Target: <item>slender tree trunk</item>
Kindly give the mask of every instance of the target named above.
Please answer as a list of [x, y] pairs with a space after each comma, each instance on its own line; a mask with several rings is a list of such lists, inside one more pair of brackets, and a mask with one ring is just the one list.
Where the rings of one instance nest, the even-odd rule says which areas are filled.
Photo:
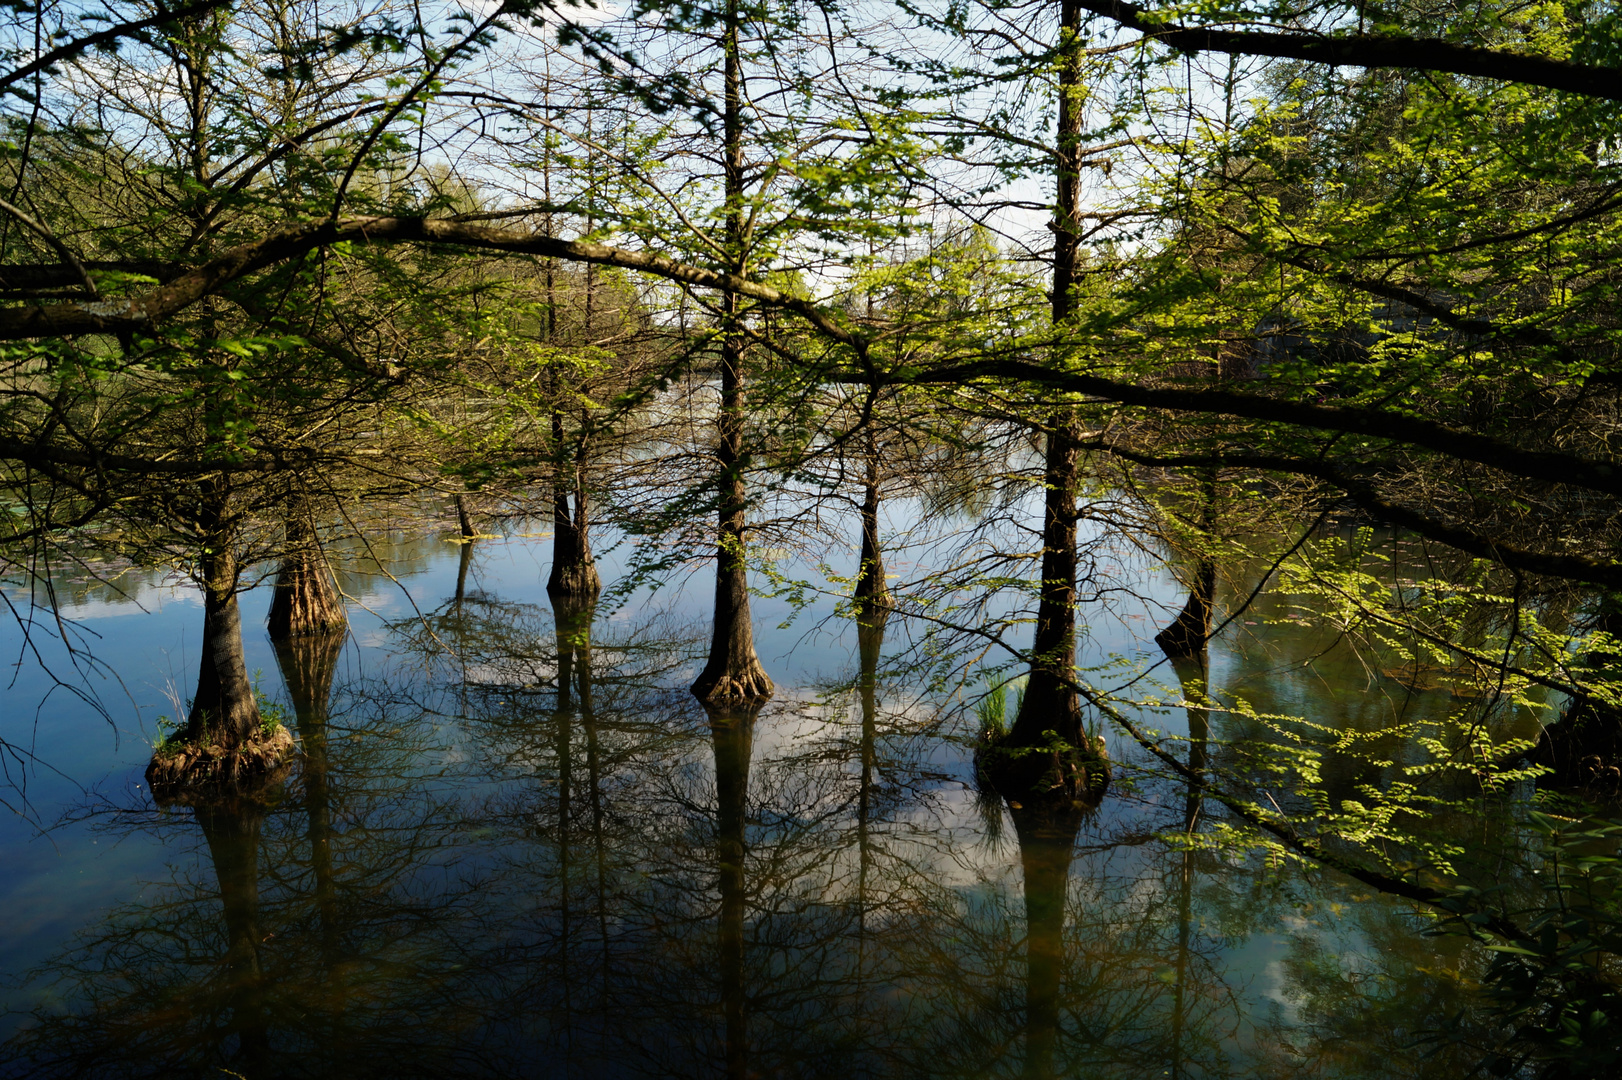
[[855, 590], [855, 597], [859, 615], [871, 617], [879, 611], [888, 610], [891, 604], [878, 534], [878, 514], [880, 503], [880, 495], [877, 446], [870, 434], [865, 459], [865, 469], [861, 515], [861, 562]]
[[565, 437], [562, 413], [554, 411], [552, 415], [552, 430], [555, 459], [553, 490], [553, 559], [547, 590], [552, 597], [595, 598], [601, 590], [600, 577], [590, 548], [587, 481], [588, 441], [584, 423], [579, 433], [572, 462], [564, 455]]
[[[713, 704], [752, 702], [769, 697], [774, 689], [754, 650], [745, 555], [747, 501], [744, 475], [747, 464], [743, 443], [745, 397], [743, 379], [745, 339], [738, 322], [741, 316], [738, 295], [728, 292], [722, 298], [721, 396], [716, 454], [719, 476], [717, 570], [712, 641], [706, 665], [691, 689], [703, 701]], [[740, 17], [736, 0], [728, 0], [723, 38], [725, 93], [726, 241], [734, 273], [745, 274], [747, 267], [744, 230], [742, 78], [738, 39]]]
[[347, 621], [343, 605], [310, 521], [307, 507], [297, 505], [289, 514], [286, 525], [288, 552], [278, 571], [266, 626], [273, 641], [295, 636], [325, 634], [345, 629]]
[[[1052, 416], [1046, 445], [1042, 572], [1033, 651], [1024, 702], [1005, 742], [1008, 747], [1046, 746], [1050, 730], [1074, 749], [1086, 746], [1078, 695], [1073, 686], [1075, 678], [1076, 489], [1079, 481], [1078, 423], [1073, 409], [1061, 408]], [[1064, 55], [1060, 64], [1059, 92], [1056, 242], [1052, 292], [1052, 324], [1060, 334], [1070, 320], [1080, 252], [1076, 218], [1080, 199], [1079, 142], [1081, 127], [1081, 69], [1078, 42], [1081, 15], [1080, 0], [1062, 0], [1060, 42]]]
[[477, 535], [471, 517], [464, 494], [459, 492], [454, 495], [454, 504], [457, 512], [460, 536], [465, 542], [474, 539]]

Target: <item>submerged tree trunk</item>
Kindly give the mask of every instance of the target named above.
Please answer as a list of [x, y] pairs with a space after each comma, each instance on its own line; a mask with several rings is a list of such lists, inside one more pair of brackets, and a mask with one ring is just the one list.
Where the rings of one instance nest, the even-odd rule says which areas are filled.
[[855, 597], [858, 614], [869, 616], [889, 609], [891, 604], [878, 534], [878, 513], [880, 502], [877, 448], [870, 434], [865, 464], [864, 493], [861, 511], [861, 544], [860, 567], [855, 589]]
[[721, 901], [718, 934], [718, 960], [724, 1025], [726, 1075], [731, 1080], [748, 1077], [748, 1013], [745, 981], [746, 837], [748, 787], [754, 727], [758, 706], [734, 710], [709, 708], [716, 776], [718, 889]]
[[[601, 581], [590, 547], [586, 465], [588, 458], [587, 436], [582, 428], [572, 464], [572, 477], [565, 473], [565, 463], [561, 458], [556, 462], [553, 486], [553, 561], [546, 591], [553, 597], [595, 598], [601, 590]], [[564, 436], [562, 414], [554, 411], [552, 419], [553, 444], [561, 456]]]
[[464, 494], [459, 492], [453, 497], [458, 518], [459, 534], [464, 541], [470, 541], [477, 536], [466, 501]]
[[[729, 291], [722, 296], [721, 397], [718, 419], [718, 530], [714, 619], [711, 645], [705, 667], [691, 688], [695, 695], [710, 705], [740, 704], [768, 699], [774, 688], [754, 649], [746, 564], [746, 493], [744, 476], [747, 460], [743, 450], [745, 396], [743, 382], [745, 339], [740, 323], [741, 307], [738, 295]], [[741, 17], [736, 0], [728, 0], [723, 36], [725, 92], [724, 166], [727, 203], [726, 240], [734, 274], [747, 271], [744, 230], [743, 91], [738, 35]]]
[[296, 636], [327, 634], [345, 629], [347, 620], [343, 605], [305, 507], [296, 507], [289, 515], [286, 526], [288, 551], [279, 568], [267, 621], [267, 630], [274, 641]]

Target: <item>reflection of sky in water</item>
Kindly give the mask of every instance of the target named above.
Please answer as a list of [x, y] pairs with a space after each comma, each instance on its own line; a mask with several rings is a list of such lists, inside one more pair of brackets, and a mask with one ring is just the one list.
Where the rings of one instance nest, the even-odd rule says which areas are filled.
[[[916, 996], [920, 1032], [951, 1027], [957, 980], [1001, 1003], [997, 1031], [1016, 1023], [1020, 1005], [1022, 892], [1019, 848], [1005, 815], [992, 833], [971, 788], [963, 715], [937, 727], [938, 703], [903, 684], [880, 682], [874, 808], [866, 848], [855, 840], [852, 796], [860, 771], [860, 701], [848, 685], [857, 668], [855, 636], [824, 600], [801, 612], [782, 598], [756, 600], [757, 647], [780, 692], [755, 725], [750, 768], [749, 846], [755, 857], [777, 852], [786, 878], [761, 887], [752, 954], [767, 970], [805, 946], [771, 945], [871, 891], [888, 894], [872, 917], [892, 929], [909, 967], [884, 973], [899, 1001]], [[16, 667], [0, 701], [5, 739], [35, 755], [33, 764], [9, 764], [33, 818], [8, 816], [0, 830], [8, 873], [1, 880], [0, 970], [18, 974], [61, 953], [76, 933], [93, 933], [114, 907], [172, 901], [179, 880], [211, 887], [211, 863], [185, 810], [151, 822], [140, 783], [158, 715], [171, 715], [194, 681], [200, 610], [194, 593], [158, 575], [137, 576], [126, 601], [99, 593], [64, 607], [98, 662], [68, 684], [91, 688], [106, 715], [52, 682], [28, 654], [14, 623], [0, 625], [0, 645]], [[446, 658], [405, 650], [389, 624], [444, 612], [455, 591], [461, 547], [438, 538], [392, 538], [373, 546], [397, 580], [356, 568], [342, 579], [351, 596], [352, 638], [339, 663], [332, 759], [352, 762], [334, 774], [335, 791], [381, 767], [405, 777], [343, 827], [371, 827], [386, 847], [389, 822], [422, 811], [433, 843], [378, 888], [428, 896], [452, 876], [480, 883], [484, 933], [515, 934], [558, 904], [559, 852], [545, 847], [546, 814], [559, 814], [549, 695], [508, 690], [514, 668], [497, 658], [469, 658], [465, 689], [432, 688]], [[1179, 931], [1178, 896], [1190, 906], [1189, 994], [1204, 1002], [1208, 1064], [1241, 1075], [1280, 1050], [1272, 1025], [1300, 1020], [1302, 995], [1288, 955], [1325, 949], [1354, 969], [1367, 949], [1354, 904], [1323, 914], [1345, 891], [1315, 875], [1291, 875], [1276, 889], [1258, 883], [1250, 862], [1165, 848], [1150, 834], [1181, 826], [1184, 794], [1152, 780], [1116, 793], [1081, 830], [1070, 872], [1069, 945], [1076, 1008], [1106, 1008], [1119, 997], [1145, 1009], [1129, 1045], [1161, 1043]], [[689, 893], [677, 915], [703, 923], [714, 878], [706, 813], [716, 799], [714, 756], [701, 718], [679, 690], [697, 669], [692, 662], [666, 671], [667, 701], [616, 715], [613, 686], [599, 688], [611, 870], [626, 908], [599, 912], [592, 925], [619, 929], [627, 969], [680, 980], [703, 967], [646, 907], [661, 887]], [[1211, 651], [1213, 684], [1242, 692], [1254, 705], [1370, 724], [1386, 699], [1334, 672], [1302, 670], [1297, 660], [1322, 646], [1260, 622], [1231, 628]], [[1172, 577], [1140, 555], [1105, 553], [1136, 587], [1088, 609], [1078, 660], [1085, 666], [1158, 657], [1149, 641], [1182, 600]], [[536, 609], [535, 623], [512, 623], [536, 645], [522, 684], [556, 670], [545, 591], [550, 546], [541, 533], [477, 543], [466, 579], [469, 612], [483, 595]], [[713, 584], [706, 565], [626, 602], [599, 621], [597, 659], [606, 664], [616, 641], [646, 625], [683, 627], [702, 645]], [[271, 697], [284, 696], [276, 658], [262, 630], [269, 589], [257, 588], [242, 599], [248, 666]], [[271, 814], [261, 862], [299, 857], [296, 795]], [[903, 582], [955, 540], [923, 537], [889, 566]], [[854, 944], [842, 936], [822, 945], [831, 1011]], [[779, 566], [787, 576], [811, 576], [813, 560], [849, 574], [852, 552], [830, 551]], [[59, 643], [36, 634], [35, 646], [53, 671], [74, 671]], [[1167, 709], [1148, 721], [1162, 731], [1187, 733], [1183, 710]], [[788, 1020], [761, 1006], [760, 1031], [788, 1040]], [[886, 633], [887, 656], [909, 649], [909, 630], [896, 619]], [[25, 1011], [42, 1001], [38, 986], [7, 992], [11, 1009]], [[1117, 1065], [1121, 1076], [1157, 1061], [1152, 1045]], [[605, 582], [623, 570], [624, 546], [604, 558]], [[100, 811], [87, 822], [35, 829], [89, 808]], [[667, 971], [645, 950], [657, 939], [672, 950]], [[572, 784], [581, 784], [586, 751], [575, 747]], [[1139, 755], [1118, 737], [1111, 751], [1123, 763]], [[1177, 692], [1176, 676], [1164, 665], [1151, 678]], [[1127, 677], [1110, 669], [1094, 680], [1112, 687]], [[576, 795], [576, 823], [595, 813]], [[339, 856], [365, 862], [360, 847]]]

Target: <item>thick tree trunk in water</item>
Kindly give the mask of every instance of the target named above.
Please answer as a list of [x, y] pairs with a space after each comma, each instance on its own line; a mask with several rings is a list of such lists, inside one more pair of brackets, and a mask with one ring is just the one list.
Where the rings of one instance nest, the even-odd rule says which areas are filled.
[[305, 511], [299, 508], [289, 516], [287, 524], [288, 553], [279, 568], [267, 621], [267, 630], [274, 641], [307, 634], [318, 635], [342, 631], [347, 625], [346, 615], [334, 582]]
[[[735, 463], [736, 434], [723, 431], [722, 503], [719, 516], [719, 536], [712, 640], [705, 668], [692, 686], [692, 692], [706, 703], [718, 705], [764, 701], [775, 690], [758, 659], [753, 644], [752, 625], [744, 549], [744, 488]], [[724, 427], [737, 427], [736, 420]]]
[[234, 749], [259, 736], [260, 716], [246, 668], [237, 593], [237, 567], [230, 537], [221, 536], [203, 556], [204, 624], [198, 682], [184, 736], [190, 743]]
[[1155, 641], [1168, 657], [1178, 658], [1203, 654], [1207, 646], [1214, 598], [1216, 567], [1212, 560], [1201, 560], [1196, 566], [1188, 598], [1183, 609], [1173, 623], [1154, 637]]
[[878, 514], [880, 499], [877, 453], [870, 440], [864, 483], [864, 495], [861, 512], [861, 562], [855, 590], [856, 605], [859, 615], [869, 615], [888, 610], [891, 605], [878, 535]]
[[454, 504], [457, 512], [460, 535], [464, 541], [473, 540], [477, 535], [466, 502], [465, 496], [461, 493], [455, 493], [454, 498]]
[[[1189, 588], [1189, 596], [1183, 609], [1171, 625], [1156, 635], [1155, 640], [1169, 658], [1203, 655], [1209, 638], [1215, 590], [1216, 564], [1211, 558], [1201, 557], [1196, 564]], [[1200, 528], [1208, 537], [1216, 521], [1217, 479], [1215, 470], [1203, 470], [1201, 476]]]
[[[291, 735], [280, 726], [267, 737], [261, 730], [261, 718], [246, 667], [237, 594], [238, 575], [232, 536], [222, 523], [204, 543], [203, 564], [204, 623], [198, 682], [180, 746], [159, 747], [145, 771], [147, 784], [159, 801], [192, 800], [187, 791], [204, 792], [223, 786], [240, 787], [263, 783], [293, 747]], [[216, 522], [223, 521], [225, 510], [223, 503], [208, 511]]]
[[[573, 478], [565, 478], [562, 461], [558, 462], [553, 487], [553, 512], [554, 535], [552, 567], [547, 586], [548, 594], [553, 597], [595, 598], [601, 590], [600, 577], [590, 548], [589, 533], [588, 498], [585, 471], [588, 449], [582, 433], [573, 464]], [[561, 414], [555, 412], [552, 419], [554, 446], [562, 447], [563, 429]]]
[[731, 710], [706, 707], [710, 718], [716, 772], [718, 885], [721, 901], [718, 935], [718, 960], [724, 1021], [726, 1073], [729, 1080], [748, 1077], [747, 1000], [745, 981], [746, 832], [748, 787], [754, 724], [759, 707]]
[[[744, 476], [747, 461], [743, 451], [744, 408], [743, 365], [746, 338], [738, 324], [741, 316], [739, 297], [732, 292], [722, 296], [721, 399], [717, 420], [718, 514], [717, 570], [712, 641], [706, 665], [691, 689], [706, 704], [725, 705], [761, 701], [771, 696], [774, 688], [754, 650], [745, 556], [747, 503]], [[747, 269], [744, 230], [743, 89], [737, 30], [742, 19], [735, 0], [728, 0], [723, 31], [725, 95], [724, 106], [724, 166], [727, 203], [726, 240], [733, 273], [744, 274]]]

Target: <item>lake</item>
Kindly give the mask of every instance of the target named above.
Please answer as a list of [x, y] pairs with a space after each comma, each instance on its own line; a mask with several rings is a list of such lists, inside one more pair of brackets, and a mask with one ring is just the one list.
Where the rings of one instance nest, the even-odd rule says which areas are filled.
[[[352, 632], [277, 650], [262, 632], [268, 585], [243, 597], [249, 669], [301, 742], [302, 756], [265, 797], [203, 807], [155, 807], [142, 784], [151, 745], [193, 687], [202, 608], [194, 588], [153, 571], [125, 574], [118, 589], [61, 576], [61, 609], [82, 652], [70, 654], [43, 611], [26, 637], [16, 617], [0, 623], [9, 672], [0, 705], [7, 750], [0, 941], [3, 1076], [1364, 1077], [1465, 1076], [1477, 1063], [1475, 991], [1486, 955], [1458, 938], [1426, 936], [1427, 916], [1338, 874], [1227, 842], [1228, 811], [1170, 777], [1126, 735], [1102, 722], [1116, 771], [1108, 795], [1067, 837], [1028, 831], [974, 781], [975, 708], [1005, 657], [903, 611], [863, 633], [827, 596], [769, 587], [754, 603], [757, 648], [778, 692], [756, 715], [710, 715], [686, 692], [707, 647], [712, 570], [700, 564], [610, 599], [589, 623], [555, 616], [544, 590], [550, 554], [542, 525], [514, 519], [470, 546], [420, 523], [376, 537], [370, 561], [351, 549], [343, 566]], [[1287, 597], [1267, 592], [1213, 640], [1204, 677], [1216, 699], [1366, 733], [1456, 707], [1447, 686], [1407, 687], [1297, 616]], [[1253, 722], [1245, 713], [1182, 707], [1184, 688], [1151, 641], [1181, 603], [1180, 587], [1150, 556], [1103, 542], [1094, 562], [1110, 583], [1086, 600], [1080, 662], [1093, 682], [1169, 704], [1132, 713], [1187, 761], [1218, 761]], [[1512, 827], [1524, 790], [1478, 815], [1439, 816], [1433, 828], [1494, 846]], [[789, 578], [825, 563], [849, 573], [853, 552], [821, 550], [782, 563]], [[1257, 582], [1243, 567], [1218, 584], [1219, 623]], [[893, 553], [889, 569], [904, 583], [938, 548]], [[1324, 781], [1335, 792], [1377, 781], [1362, 763]], [[606, 545], [605, 583], [625, 572], [627, 546]], [[1019, 608], [1011, 594], [988, 602], [987, 621]], [[941, 671], [987, 671], [957, 691]]]

